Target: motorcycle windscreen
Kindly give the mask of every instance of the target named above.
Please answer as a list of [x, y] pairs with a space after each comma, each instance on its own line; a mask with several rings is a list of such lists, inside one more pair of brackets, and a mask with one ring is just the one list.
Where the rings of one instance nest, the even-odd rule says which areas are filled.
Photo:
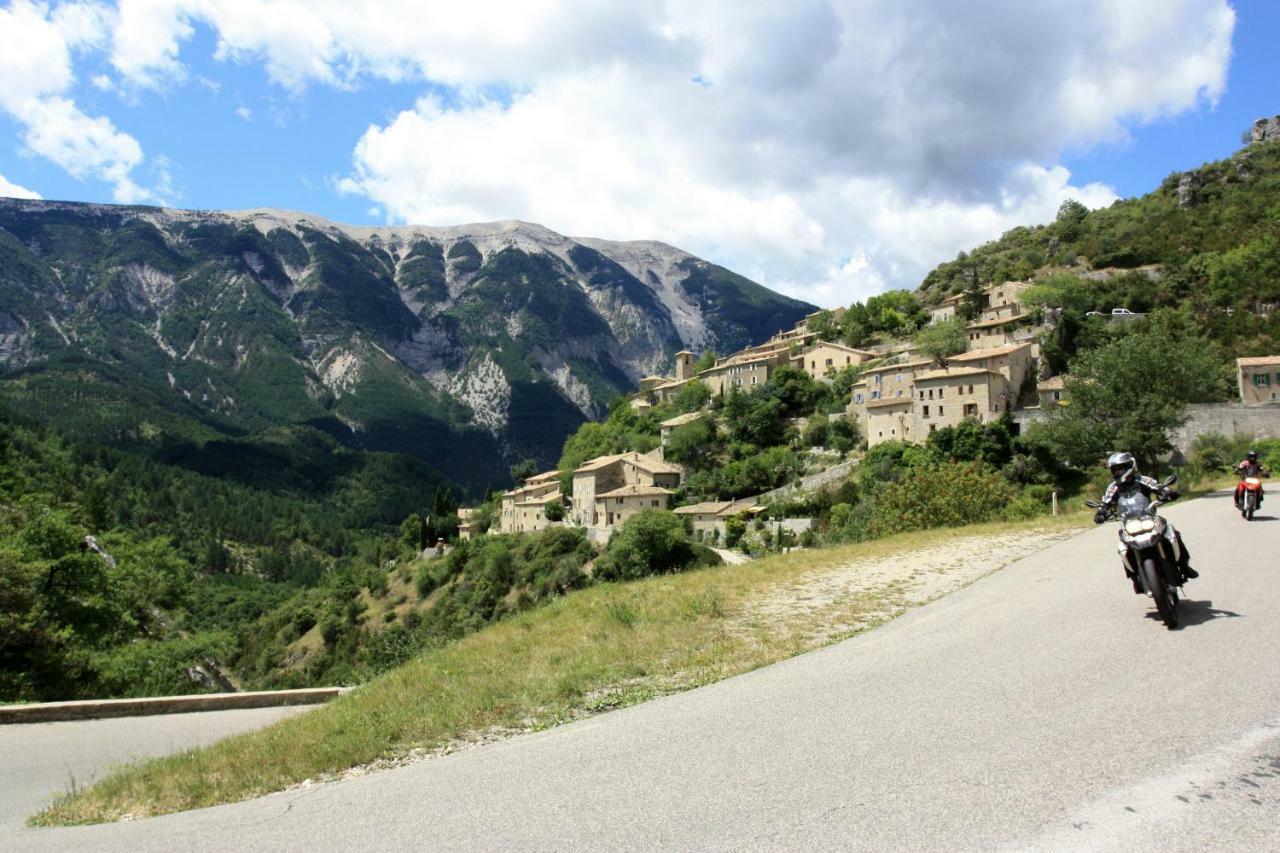
[[1117, 504], [1117, 513], [1122, 518], [1140, 517], [1150, 514], [1150, 501], [1140, 490], [1134, 489], [1119, 497]]

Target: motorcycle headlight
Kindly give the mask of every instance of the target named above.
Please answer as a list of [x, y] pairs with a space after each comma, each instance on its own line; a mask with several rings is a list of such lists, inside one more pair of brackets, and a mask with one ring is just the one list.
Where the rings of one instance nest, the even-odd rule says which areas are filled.
[[1260, 485], [1260, 480], [1256, 478], [1246, 478], [1244, 482], [1248, 485], [1255, 486]]
[[1142, 519], [1141, 526], [1142, 531], [1152, 531], [1155, 527], [1155, 521], [1150, 518]]
[[1126, 532], [1132, 535], [1136, 535], [1142, 533], [1146, 529], [1143, 525], [1143, 520], [1139, 519], [1129, 519], [1124, 522], [1124, 527]]

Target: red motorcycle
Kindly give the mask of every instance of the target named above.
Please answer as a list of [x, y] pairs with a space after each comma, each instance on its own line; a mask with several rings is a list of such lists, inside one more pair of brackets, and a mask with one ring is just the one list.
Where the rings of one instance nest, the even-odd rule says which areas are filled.
[[1261, 478], [1256, 476], [1245, 476], [1238, 487], [1239, 495], [1238, 504], [1243, 518], [1251, 521], [1257, 508], [1260, 504], [1263, 496]]

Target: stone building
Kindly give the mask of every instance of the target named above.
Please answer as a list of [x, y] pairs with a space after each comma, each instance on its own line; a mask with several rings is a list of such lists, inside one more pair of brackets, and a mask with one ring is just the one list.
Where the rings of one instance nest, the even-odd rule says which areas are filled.
[[554, 501], [565, 502], [560, 488], [560, 471], [552, 470], [526, 479], [521, 487], [502, 494], [499, 531], [503, 533], [532, 532], [546, 528], [553, 523], [546, 518], [546, 506]]
[[1237, 357], [1237, 376], [1241, 403], [1258, 404], [1274, 402], [1280, 399], [1280, 356]]
[[[608, 497], [620, 498], [641, 497], [638, 493], [609, 494], [625, 486], [640, 486], [673, 490], [679, 487], [681, 476], [680, 468], [649, 455], [632, 452], [594, 458], [573, 471], [572, 519], [575, 524], [588, 528], [609, 527], [608, 514], [601, 514], [598, 499]], [[626, 509], [629, 503], [615, 504]]]
[[792, 357], [791, 364], [807, 373], [813, 379], [829, 382], [834, 374], [848, 367], [868, 362], [877, 358], [877, 354], [869, 351], [845, 346], [837, 343], [818, 341]]

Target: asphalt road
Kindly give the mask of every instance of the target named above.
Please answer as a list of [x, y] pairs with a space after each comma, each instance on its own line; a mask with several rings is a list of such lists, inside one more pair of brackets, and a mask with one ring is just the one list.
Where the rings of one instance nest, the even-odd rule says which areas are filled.
[[1216, 496], [1167, 508], [1185, 534], [1203, 578], [1189, 585], [1183, 630], [1168, 632], [1124, 580], [1114, 550], [1114, 524], [1068, 540], [859, 638], [715, 685], [524, 737], [373, 775], [208, 810], [116, 825], [11, 832], [0, 847], [26, 849], [165, 850], [194, 846], [207, 850], [472, 849], [1080, 849], [1153, 850], [1280, 849], [1280, 524], [1270, 514], [1248, 525], [1233, 514], [1227, 498]]
[[207, 744], [230, 735], [259, 728], [290, 715], [311, 709], [305, 706], [284, 707], [95, 720], [42, 723], [0, 726], [0, 850], [8, 846], [7, 842], [31, 814], [48, 802], [52, 795], [77, 787], [84, 787], [103, 775], [111, 766], [146, 757], [159, 756]]

